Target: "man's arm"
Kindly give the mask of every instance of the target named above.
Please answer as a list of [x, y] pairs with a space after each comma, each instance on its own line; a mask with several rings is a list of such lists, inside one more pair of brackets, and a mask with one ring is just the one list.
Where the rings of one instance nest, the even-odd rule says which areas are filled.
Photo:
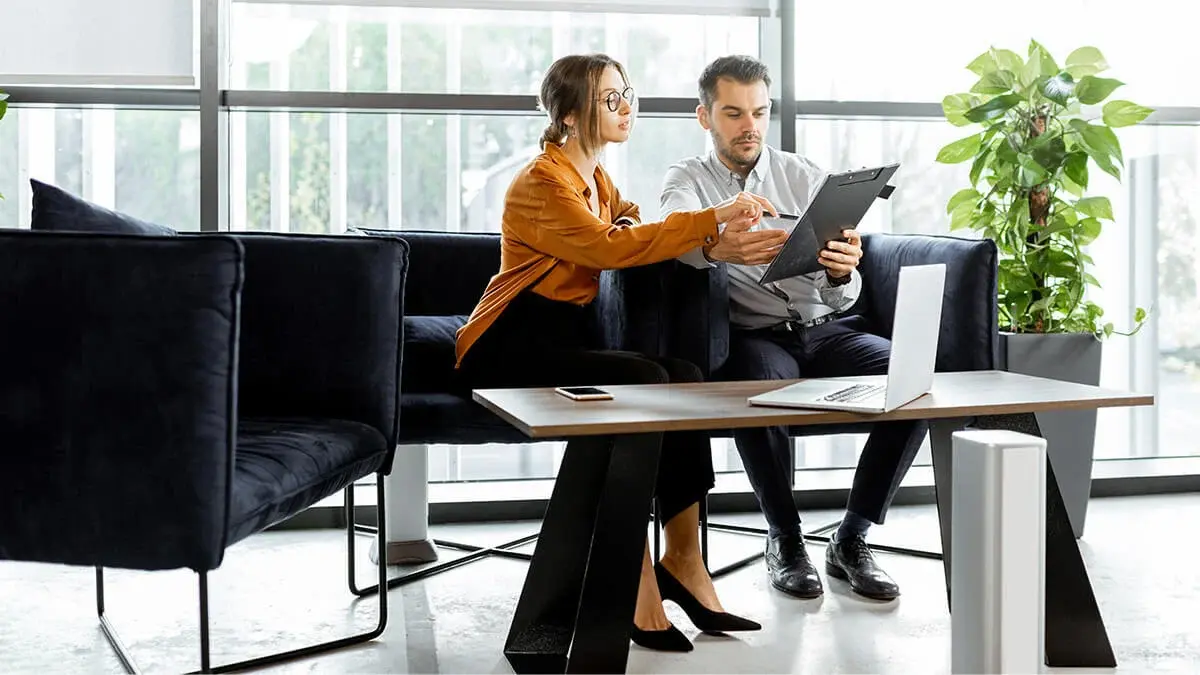
[[[664, 218], [675, 212], [698, 210], [704, 208], [702, 201], [692, 182], [683, 169], [676, 165], [667, 170], [660, 196], [660, 217]], [[697, 247], [677, 258], [682, 262], [696, 268], [702, 269], [716, 266], [706, 256], [703, 247]], [[719, 230], [723, 229], [723, 224], [718, 224]]]
[[[680, 261], [700, 269], [712, 267], [714, 262], [727, 262], [743, 265], [757, 265], [770, 263], [788, 236], [785, 231], [769, 228], [756, 230], [757, 222], [718, 223], [719, 238], [716, 242], [694, 249], [679, 257]], [[675, 165], [669, 169], [664, 179], [664, 185], [660, 198], [660, 207], [663, 217], [672, 212], [706, 208], [703, 199], [695, 188], [695, 183], [681, 166]], [[769, 211], [775, 214], [773, 207]]]

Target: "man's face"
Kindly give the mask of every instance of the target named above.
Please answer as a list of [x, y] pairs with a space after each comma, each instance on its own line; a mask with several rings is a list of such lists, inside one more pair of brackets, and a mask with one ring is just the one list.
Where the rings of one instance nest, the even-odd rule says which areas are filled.
[[718, 80], [716, 95], [710, 110], [701, 105], [696, 111], [702, 127], [710, 132], [714, 146], [722, 160], [732, 169], [747, 171], [755, 165], [761, 153], [767, 134], [770, 116], [770, 97], [767, 85], [762, 81], [746, 84], [725, 78]]

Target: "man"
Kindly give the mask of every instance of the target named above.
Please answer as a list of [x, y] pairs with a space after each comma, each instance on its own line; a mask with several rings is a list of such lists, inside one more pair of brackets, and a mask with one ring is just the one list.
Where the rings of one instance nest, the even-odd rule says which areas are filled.
[[[862, 281], [857, 268], [863, 253], [858, 232], [848, 228], [845, 241], [830, 241], [820, 255], [823, 272], [786, 279], [762, 287], [758, 282], [781, 242], [777, 237], [769, 248], [763, 246], [762, 231], [724, 237], [718, 244], [695, 250], [680, 259], [697, 268], [728, 265], [731, 332], [730, 356], [719, 375], [722, 379], [785, 379], [886, 373], [891, 342], [875, 334], [865, 316], [847, 313], [860, 295]], [[770, 114], [769, 75], [764, 64], [743, 55], [718, 58], [705, 69], [699, 81], [698, 123], [711, 134], [714, 150], [705, 156], [685, 159], [667, 170], [661, 197], [662, 214], [714, 205], [743, 190], [766, 197], [780, 212], [803, 213], [824, 173], [808, 159], [765, 146]], [[928, 427], [922, 422], [892, 422], [875, 426], [861, 455], [843, 520], [826, 551], [826, 574], [848, 581], [854, 592], [883, 601], [899, 597], [899, 587], [876, 563], [865, 541], [870, 523], [882, 523], [889, 504], [922, 443]], [[791, 440], [785, 427], [738, 429], [734, 435], [743, 463], [769, 526], [766, 562], [772, 586], [796, 596], [813, 599], [824, 592], [820, 578], [806, 551], [791, 488]], [[754, 230], [770, 227], [766, 220]]]

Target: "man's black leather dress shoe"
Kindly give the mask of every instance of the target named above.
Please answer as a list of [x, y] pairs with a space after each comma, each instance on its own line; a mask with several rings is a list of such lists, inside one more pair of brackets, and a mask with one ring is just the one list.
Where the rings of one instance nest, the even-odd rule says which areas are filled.
[[891, 600], [899, 597], [900, 591], [897, 584], [876, 563], [869, 547], [862, 536], [857, 536], [839, 541], [831, 541], [826, 550], [826, 572], [831, 576], [849, 582], [852, 590], [860, 595], [877, 600]]
[[771, 583], [775, 588], [794, 596], [807, 599], [817, 598], [823, 594], [823, 585], [816, 569], [807, 553], [801, 532], [797, 531], [768, 537], [765, 558]]

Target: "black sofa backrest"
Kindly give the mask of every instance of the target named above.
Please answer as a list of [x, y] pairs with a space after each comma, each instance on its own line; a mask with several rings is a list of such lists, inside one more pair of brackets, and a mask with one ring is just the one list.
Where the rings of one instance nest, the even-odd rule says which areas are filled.
[[430, 316], [468, 316], [481, 297], [491, 277], [498, 272], [500, 265], [500, 235], [489, 233], [458, 233], [423, 231], [403, 231], [359, 229], [361, 233], [373, 236], [384, 236], [400, 238], [408, 243], [410, 264], [406, 282], [405, 311], [407, 317]]

